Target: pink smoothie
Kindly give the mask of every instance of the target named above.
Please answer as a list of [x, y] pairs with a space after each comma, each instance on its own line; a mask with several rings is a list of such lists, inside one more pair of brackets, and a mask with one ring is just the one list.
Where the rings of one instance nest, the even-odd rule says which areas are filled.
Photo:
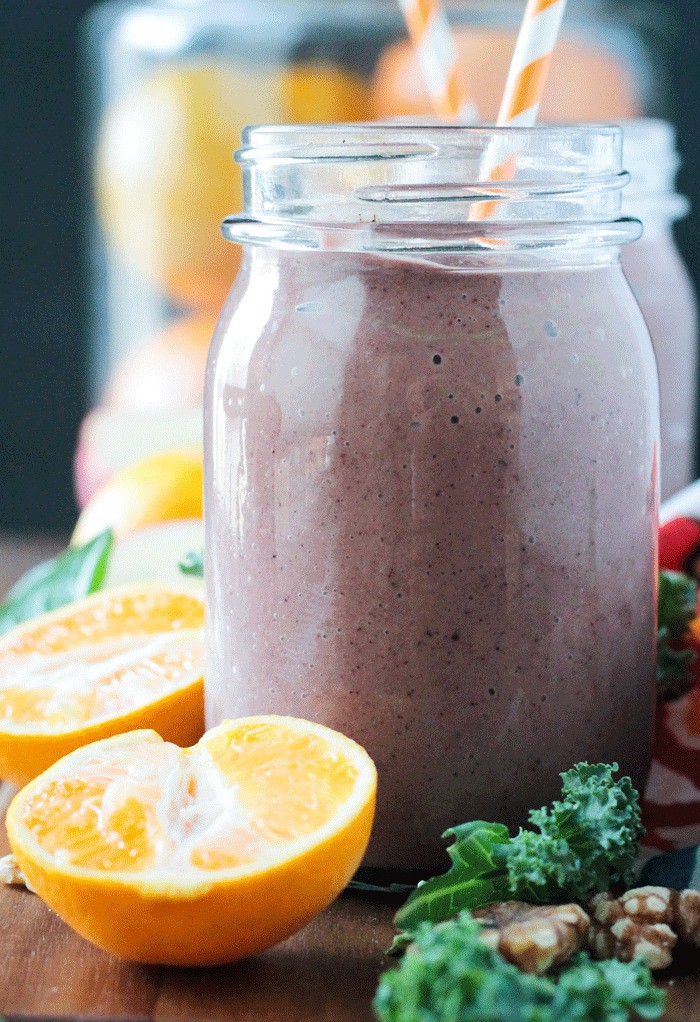
[[434, 263], [347, 253], [284, 253], [260, 249], [248, 255], [213, 342], [206, 393], [207, 475], [206, 504], [209, 646], [206, 721], [258, 712], [304, 716], [346, 732], [367, 748], [379, 768], [378, 814], [366, 865], [434, 870], [445, 865], [440, 834], [453, 824], [480, 817], [517, 825], [560, 790], [557, 773], [581, 759], [616, 761], [640, 784], [648, 762], [654, 691], [656, 471], [658, 400], [654, 358], [644, 323], [617, 262], [588, 269], [517, 270], [497, 274], [460, 267], [455, 256]]
[[647, 323], [658, 362], [660, 393], [661, 439], [660, 476], [661, 498], [665, 499], [687, 485], [695, 476], [696, 409], [698, 398], [698, 333], [696, 301], [692, 283], [674, 240], [673, 224], [688, 213], [688, 203], [676, 190], [676, 175], [681, 162], [676, 149], [676, 134], [671, 124], [657, 119], [642, 118], [624, 123], [623, 160], [632, 180], [623, 193], [623, 211], [642, 220], [644, 231], [642, 238], [633, 244], [623, 246], [621, 253], [623, 268]]
[[623, 250], [623, 267], [650, 331], [658, 363], [661, 404], [661, 499], [669, 497], [690, 483], [695, 477], [695, 461], [696, 409], [698, 397], [698, 346], [696, 301], [690, 278], [677, 249], [669, 226], [663, 227], [648, 223], [643, 238]]

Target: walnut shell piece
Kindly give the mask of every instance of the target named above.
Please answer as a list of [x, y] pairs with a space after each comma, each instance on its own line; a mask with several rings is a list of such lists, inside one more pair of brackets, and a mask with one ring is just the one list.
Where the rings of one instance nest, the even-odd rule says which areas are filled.
[[583, 946], [590, 924], [589, 916], [579, 905], [533, 906], [519, 901], [507, 901], [493, 904], [473, 912], [473, 917], [484, 924], [482, 939], [505, 958], [525, 972], [541, 975], [551, 968], [568, 960]]
[[14, 855], [9, 854], [0, 858], [0, 884], [11, 886], [25, 887], [29, 892], [34, 893], [31, 887], [16, 861]]
[[588, 948], [597, 959], [616, 958], [626, 963], [636, 959], [644, 959], [651, 970], [665, 969], [671, 964], [673, 950], [677, 941], [677, 934], [672, 927], [676, 920], [676, 909], [679, 897], [678, 893], [668, 888], [648, 886], [629, 890], [617, 899], [608, 893], [597, 894], [587, 905], [591, 918], [587, 939]]

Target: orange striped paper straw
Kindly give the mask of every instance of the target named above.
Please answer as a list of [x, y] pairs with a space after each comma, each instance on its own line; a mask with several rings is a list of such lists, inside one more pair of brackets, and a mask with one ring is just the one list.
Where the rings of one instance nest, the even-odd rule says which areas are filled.
[[436, 114], [441, 120], [473, 122], [476, 118], [476, 109], [471, 99], [459, 61], [455, 39], [444, 11], [439, 0], [398, 0], [400, 5], [421, 72]]
[[566, 5], [566, 0], [528, 0], [527, 6], [517, 39], [508, 74], [497, 122], [499, 126], [516, 126], [531, 127], [536, 123], [550, 62], [556, 45]]
[[[567, 0], [528, 0], [526, 9], [516, 42], [497, 121], [497, 126], [518, 127], [531, 127], [535, 125], [550, 63], [557, 42]], [[487, 170], [486, 180], [492, 182], [511, 180], [516, 173], [517, 153], [513, 153], [503, 162]], [[497, 199], [477, 204], [470, 219], [478, 220], [485, 219], [492, 215], [498, 204]]]

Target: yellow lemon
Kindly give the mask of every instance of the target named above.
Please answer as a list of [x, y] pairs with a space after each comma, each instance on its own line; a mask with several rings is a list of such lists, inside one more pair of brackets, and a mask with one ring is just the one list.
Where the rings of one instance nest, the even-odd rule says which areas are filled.
[[233, 152], [240, 144], [241, 128], [248, 123], [274, 121], [279, 110], [278, 81], [267, 72], [213, 62], [167, 67], [152, 74], [106, 109], [99, 132], [94, 165], [94, 182], [97, 210], [108, 243], [125, 262], [182, 304], [219, 309], [239, 267], [240, 250], [222, 239], [219, 228], [223, 218], [242, 207], [241, 175], [233, 160]]

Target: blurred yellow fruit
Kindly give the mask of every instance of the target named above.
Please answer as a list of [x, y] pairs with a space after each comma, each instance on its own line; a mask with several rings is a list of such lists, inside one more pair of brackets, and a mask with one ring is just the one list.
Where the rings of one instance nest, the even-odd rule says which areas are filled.
[[223, 64], [206, 63], [171, 67], [153, 74], [106, 109], [99, 134], [94, 169], [97, 209], [108, 243], [125, 262], [180, 303], [216, 309], [222, 304], [240, 262], [240, 250], [223, 240], [219, 232], [222, 218], [242, 208], [241, 174], [233, 162], [233, 152], [240, 144], [241, 128], [248, 123], [275, 121], [279, 111], [279, 83], [268, 74]]
[[[540, 111], [540, 121], [570, 122], [624, 119], [641, 115], [641, 101], [629, 68], [624, 62], [594, 43], [583, 39], [565, 37], [559, 41], [554, 54]], [[481, 117], [486, 122], [495, 122], [515, 39], [514, 31], [474, 28], [457, 30], [457, 45], [466, 80]], [[380, 118], [432, 114], [433, 110], [412, 48], [407, 41], [400, 41], [386, 48], [378, 61], [374, 82], [375, 117]]]
[[105, 403], [114, 408], [155, 411], [202, 404], [205, 369], [209, 345], [217, 317], [204, 313], [182, 317], [164, 327], [151, 342], [128, 354], [115, 369], [107, 388]]
[[110, 527], [118, 539], [147, 526], [167, 521], [202, 517], [203, 493], [203, 462], [201, 450], [168, 451], [148, 457], [115, 473], [90, 501], [80, 515], [71, 542], [75, 545], [83, 544]]
[[373, 116], [373, 98], [369, 83], [359, 75], [327, 63], [301, 63], [290, 67], [282, 73], [282, 101], [283, 119], [292, 122], [325, 123], [370, 120]]

